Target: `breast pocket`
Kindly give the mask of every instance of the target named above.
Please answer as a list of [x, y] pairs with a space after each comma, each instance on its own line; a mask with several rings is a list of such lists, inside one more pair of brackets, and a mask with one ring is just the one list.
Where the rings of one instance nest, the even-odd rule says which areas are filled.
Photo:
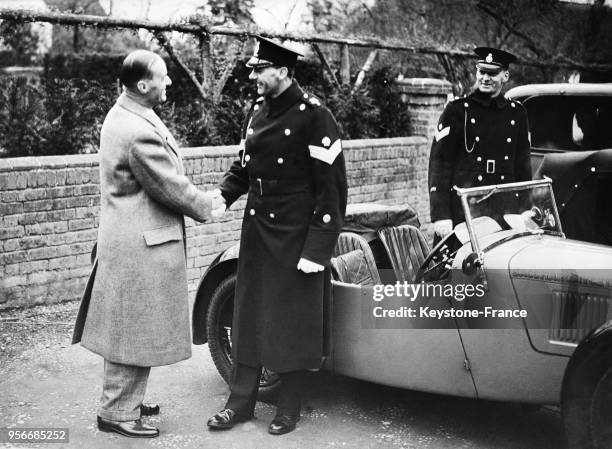
[[147, 246], [154, 246], [163, 244], [168, 242], [175, 241], [179, 241], [183, 239], [182, 232], [182, 228], [178, 225], [174, 225], [148, 230], [143, 232], [144, 239]]

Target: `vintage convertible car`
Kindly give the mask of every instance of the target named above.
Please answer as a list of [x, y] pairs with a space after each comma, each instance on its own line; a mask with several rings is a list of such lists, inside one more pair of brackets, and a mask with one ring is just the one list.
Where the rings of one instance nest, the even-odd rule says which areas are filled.
[[565, 233], [569, 238], [612, 245], [612, 204], [608, 197], [612, 189], [612, 83], [597, 84], [583, 83], [578, 84], [556, 83], [519, 86], [508, 91], [505, 96], [521, 101], [527, 111], [529, 119], [533, 170], [535, 180], [546, 176], [554, 180], [553, 187]]
[[[322, 368], [343, 375], [390, 386], [465, 397], [539, 404], [560, 404], [570, 448], [612, 448], [612, 248], [565, 238], [550, 180], [541, 180], [458, 190], [467, 220], [431, 250], [418, 227], [418, 219], [410, 208], [375, 205], [350, 205], [345, 233], [341, 233], [332, 261], [334, 276], [331, 301], [327, 306], [326, 326], [327, 353]], [[222, 377], [228, 381], [231, 368], [231, 333], [237, 249], [235, 245], [218, 256], [200, 281], [193, 312], [194, 343], [208, 343], [212, 357]], [[279, 376], [264, 369], [260, 384], [260, 394], [272, 394]]]

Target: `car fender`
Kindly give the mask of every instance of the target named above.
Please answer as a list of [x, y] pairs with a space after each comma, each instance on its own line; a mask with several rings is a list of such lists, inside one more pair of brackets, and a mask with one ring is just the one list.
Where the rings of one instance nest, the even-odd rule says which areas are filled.
[[213, 260], [199, 282], [194, 301], [192, 319], [193, 343], [197, 345], [203, 344], [207, 342], [206, 331], [206, 317], [211, 296], [214, 291], [222, 280], [237, 270], [237, 261], [239, 249], [239, 244], [235, 244], [222, 252]]
[[578, 346], [572, 355], [565, 371], [562, 385], [561, 398], [561, 405], [564, 424], [568, 441], [568, 447], [573, 448], [593, 447], [591, 442], [591, 419], [593, 398], [599, 381], [612, 366], [612, 319], [585, 337]]
[[589, 377], [587, 373], [600, 367], [612, 363], [612, 320], [609, 320], [598, 328], [587, 335], [579, 344], [573, 353], [565, 370], [562, 388], [562, 397], [571, 394], [575, 394], [575, 389], [584, 384]]

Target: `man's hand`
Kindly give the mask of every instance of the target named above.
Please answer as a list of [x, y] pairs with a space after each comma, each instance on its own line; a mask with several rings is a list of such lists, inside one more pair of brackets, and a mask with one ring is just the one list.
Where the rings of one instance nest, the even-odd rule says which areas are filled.
[[452, 220], [448, 219], [444, 219], [446, 220], [440, 220], [433, 222], [435, 234], [436, 233], [442, 238], [446, 237], [447, 235], [451, 233], [453, 229], [452, 224]]
[[226, 209], [226, 205], [225, 200], [221, 194], [221, 192], [218, 188], [213, 190], [205, 193], [211, 200], [211, 214], [214, 219], [221, 217], [224, 213]]
[[300, 258], [299, 263], [298, 261], [297, 269], [305, 273], [312, 273], [322, 271], [324, 270], [324, 266], [313, 262], [304, 258]]

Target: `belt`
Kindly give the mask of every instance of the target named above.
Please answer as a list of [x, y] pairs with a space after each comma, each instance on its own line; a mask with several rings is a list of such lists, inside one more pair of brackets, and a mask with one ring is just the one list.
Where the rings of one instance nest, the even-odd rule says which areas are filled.
[[310, 185], [308, 181], [304, 180], [274, 180], [258, 178], [249, 178], [250, 191], [261, 196], [268, 195], [273, 195], [293, 193], [302, 192], [309, 189]]

